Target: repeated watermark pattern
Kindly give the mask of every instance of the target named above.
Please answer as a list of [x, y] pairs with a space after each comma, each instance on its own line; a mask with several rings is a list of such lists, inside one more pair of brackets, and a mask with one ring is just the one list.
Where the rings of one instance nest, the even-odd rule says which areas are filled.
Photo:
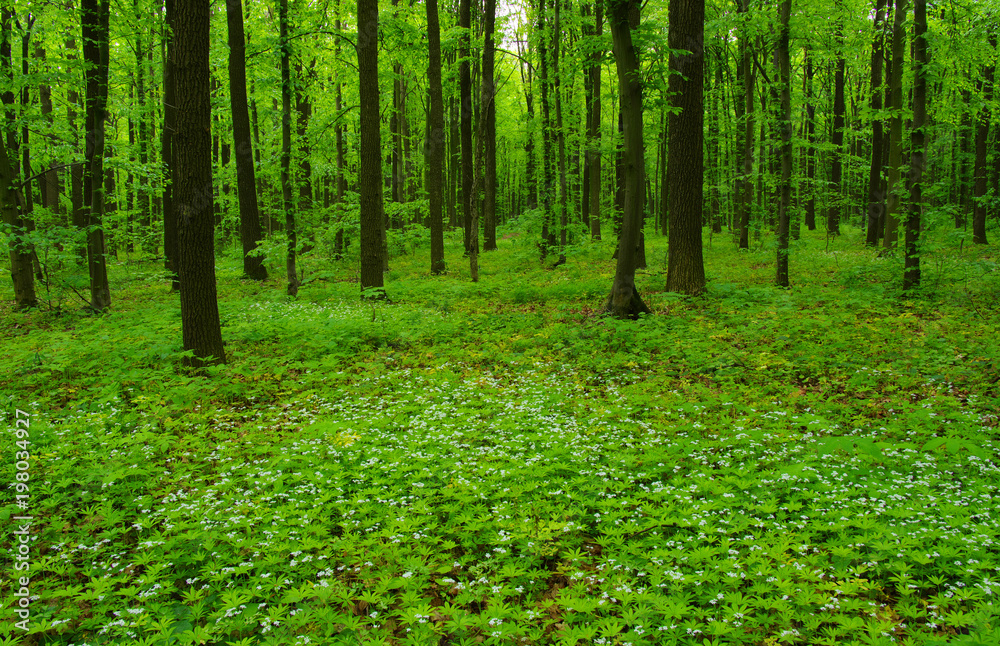
[[15, 499], [19, 514], [12, 517], [14, 527], [12, 545], [13, 572], [11, 576], [14, 601], [12, 609], [15, 616], [13, 623], [16, 629], [27, 632], [29, 628], [31, 595], [29, 570], [31, 562], [30, 531], [33, 518], [29, 515], [30, 507], [30, 417], [28, 413], [18, 409], [15, 418], [15, 447], [14, 456], [15, 464], [14, 481], [11, 485], [15, 492]]

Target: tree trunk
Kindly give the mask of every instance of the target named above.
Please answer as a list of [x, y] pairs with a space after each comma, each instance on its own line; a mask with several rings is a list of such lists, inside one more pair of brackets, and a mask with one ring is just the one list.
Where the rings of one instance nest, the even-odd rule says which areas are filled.
[[[779, 5], [779, 32], [776, 53], [779, 71], [780, 103], [780, 118], [779, 127], [781, 135], [780, 155], [781, 161], [781, 173], [779, 189], [776, 272], [776, 284], [781, 287], [789, 287], [789, 269], [788, 265], [789, 247], [789, 214], [791, 199], [791, 176], [793, 152], [792, 141], [791, 98], [791, 72], [789, 46], [789, 24], [791, 9], [791, 0], [783, 0]], [[840, 58], [840, 80], [842, 81], [843, 58]]]
[[[831, 165], [831, 180], [830, 184], [832, 193], [827, 212], [827, 230], [830, 235], [839, 235], [842, 205], [840, 200], [842, 176], [842, 162], [845, 116], [845, 62], [843, 50], [845, 46], [842, 18], [838, 18], [836, 29], [836, 40], [837, 44], [835, 81], [832, 143], [833, 147]], [[838, 2], [837, 7], [838, 12], [842, 10]]]
[[[882, 120], [876, 117], [873, 121], [872, 126], [871, 156], [868, 183], [868, 196], [866, 245], [873, 247], [877, 246], [882, 231], [880, 227], [883, 217], [885, 201], [882, 179], [883, 152], [882, 148], [883, 134]], [[882, 110], [882, 63], [885, 55], [884, 46], [883, 19], [886, 0], [876, 0], [874, 23], [874, 37], [871, 61], [871, 109], [875, 115]]]
[[[748, 37], [742, 37], [740, 41], [741, 62], [744, 87], [744, 112], [745, 118], [742, 142], [742, 176], [739, 190], [742, 200], [738, 210], [739, 228], [740, 233], [738, 248], [749, 249], [749, 238], [750, 218], [753, 202], [753, 168], [756, 126], [754, 116], [755, 105], [754, 90], [756, 73], [753, 66], [753, 59]], [[749, 0], [740, 0], [738, 11], [743, 14], [743, 21], [749, 21]]]
[[266, 281], [267, 271], [260, 255], [252, 255], [262, 237], [259, 214], [253, 153], [246, 86], [245, 45], [242, 8], [242, 0], [227, 0], [227, 21], [229, 52], [230, 101], [232, 114], [234, 147], [236, 160], [237, 186], [240, 211], [240, 232], [243, 254], [243, 271], [245, 276], [254, 280]]
[[[589, 160], [589, 197], [590, 201], [589, 216], [591, 236], [593, 240], [601, 240], [601, 162], [600, 139], [601, 111], [601, 52], [596, 50], [590, 56], [589, 65], [590, 83], [592, 90], [592, 95], [587, 107], [590, 112], [588, 137], [589, 143], [586, 154]], [[603, 33], [603, 0], [596, 0], [594, 7], [594, 33], [599, 39]]]
[[554, 184], [553, 171], [553, 144], [552, 140], [553, 130], [550, 106], [552, 102], [551, 94], [552, 82], [545, 28], [545, 13], [547, 9], [547, 0], [538, 0], [537, 15], [537, 30], [540, 74], [542, 121], [541, 129], [542, 137], [542, 185], [539, 190], [543, 216], [541, 250], [541, 256], [544, 261], [551, 247], [555, 246], [555, 230], [552, 209], [552, 197]]
[[[991, 62], [985, 66], [983, 73], [982, 86], [984, 94], [984, 105], [980, 110], [975, 141], [974, 186], [973, 231], [973, 244], [987, 244], [986, 225], [987, 208], [986, 199], [988, 187], [987, 166], [988, 139], [991, 117], [990, 105], [992, 101], [995, 69], [995, 63]], [[991, 31], [988, 36], [991, 50], [996, 50], [997, 40], [995, 33]]]
[[436, 275], [445, 272], [443, 227], [443, 174], [445, 147], [445, 128], [444, 124], [440, 32], [437, 0], [426, 0], [429, 52], [428, 76], [429, 94], [429, 123], [430, 135], [427, 140], [427, 186], [431, 235], [431, 272]]
[[210, 6], [201, 0], [174, 0], [175, 77], [177, 104], [174, 158], [176, 162], [175, 180], [181, 311], [184, 349], [193, 352], [184, 362], [195, 367], [225, 362], [218, 307], [213, 244], [213, 197], [209, 43]]
[[87, 139], [84, 174], [84, 216], [89, 227], [87, 238], [87, 251], [90, 280], [90, 308], [96, 312], [105, 311], [110, 305], [110, 293], [107, 275], [104, 234], [102, 220], [104, 208], [103, 190], [106, 110], [108, 91], [108, 58], [110, 5], [108, 0], [81, 0], [83, 51], [85, 63]]
[[287, 238], [286, 265], [287, 293], [291, 296], [297, 295], [299, 284], [296, 265], [297, 240], [291, 169], [291, 129], [292, 123], [291, 104], [293, 91], [290, 67], [290, 46], [288, 32], [288, 0], [278, 0], [280, 64], [281, 82], [282, 120], [281, 176], [283, 209], [285, 214], [285, 230]]
[[486, 122], [483, 130], [484, 144], [483, 199], [484, 251], [496, 250], [496, 202], [497, 180], [496, 157], [496, 108], [494, 98], [496, 92], [495, 83], [495, 0], [485, 0], [484, 14], [485, 32], [482, 73], [483, 91], [489, 95], [488, 100], [483, 105], [482, 119]]
[[666, 290], [696, 295], [705, 291], [705, 277], [702, 246], [702, 223], [704, 156], [703, 147], [703, 101], [704, 53], [703, 42], [704, 0], [670, 0], [669, 15], [670, 76], [668, 86], [679, 112], [671, 112], [668, 122], [669, 224], [668, 272]]
[[889, 74], [889, 101], [887, 107], [892, 113], [889, 123], [887, 196], [887, 201], [883, 247], [887, 249], [895, 248], [898, 238], [898, 215], [901, 201], [900, 168], [902, 161], [902, 78], [905, 37], [904, 27], [907, 11], [907, 0], [895, 0], [892, 40], [892, 55]]
[[165, 270], [172, 276], [172, 290], [179, 290], [178, 272], [179, 268], [179, 252], [177, 244], [177, 218], [174, 201], [174, 185], [176, 178], [173, 173], [176, 164], [173, 154], [173, 139], [177, 126], [177, 101], [175, 71], [176, 48], [173, 37], [174, 29], [173, 21], [176, 13], [174, 6], [175, 0], [165, 0], [167, 28], [164, 33], [166, 48], [163, 63], [163, 126], [161, 130], [161, 157], [164, 164], [163, 191], [162, 195], [163, 211]]
[[360, 170], [359, 174], [361, 218], [361, 249], [360, 284], [363, 298], [385, 298], [384, 285], [382, 231], [383, 214], [381, 148], [378, 72], [378, 0], [358, 0], [357, 18], [359, 29], [357, 46], [359, 79], [360, 113]]
[[806, 174], [807, 178], [806, 187], [808, 194], [805, 204], [804, 220], [808, 230], [812, 231], [816, 229], [815, 216], [815, 202], [816, 186], [815, 182], [816, 160], [815, 135], [815, 107], [813, 103], [813, 71], [812, 58], [806, 53], [804, 82], [806, 86], [805, 92], [806, 98], [806, 139], [808, 144], [806, 152]]
[[2, 221], [9, 229], [9, 253], [15, 301], [15, 306], [19, 309], [35, 307], [38, 303], [34, 287], [34, 277], [32, 271], [32, 261], [33, 253], [30, 246], [22, 238], [27, 232], [22, 216], [23, 210], [23, 198], [14, 187], [18, 179], [9, 159], [5, 142], [0, 141], [0, 208], [3, 216]]
[[[484, 160], [485, 150], [488, 144], [486, 131], [488, 127], [487, 115], [494, 98], [493, 78], [491, 73], [487, 76], [485, 63], [481, 79], [481, 87], [479, 99], [479, 113], [481, 117], [478, 123], [476, 137], [476, 149], [474, 163], [475, 171], [472, 194], [474, 198], [472, 202], [469, 251], [471, 280], [477, 283], [479, 279], [479, 268], [478, 264], [479, 250], [479, 226], [481, 203], [479, 196], [484, 187], [485, 178], [484, 167]], [[495, 0], [485, 0], [484, 14], [486, 21], [486, 33], [488, 39], [494, 28], [495, 8]], [[491, 44], [487, 41], [487, 47], [491, 48]]]
[[923, 172], [926, 164], [925, 153], [926, 95], [926, 78], [928, 69], [926, 0], [915, 0], [914, 9], [914, 40], [913, 45], [914, 61], [913, 116], [911, 136], [910, 161], [910, 170], [908, 177], [910, 200], [907, 220], [905, 226], [905, 261], [903, 287], [904, 291], [919, 287], [921, 278], [919, 245], [921, 222]]
[[642, 89], [639, 64], [631, 36], [630, 13], [639, 9], [638, 0], [610, 0], [609, 6], [610, 12], [609, 21], [618, 76], [619, 92], [624, 118], [624, 137], [627, 186], [622, 228], [619, 240], [616, 273], [610, 294], [605, 305], [605, 310], [617, 318], [636, 318], [643, 313], [650, 313], [650, 308], [642, 301], [635, 284], [635, 265], [637, 258], [634, 251], [639, 240], [642, 224], [642, 199], [645, 181], [642, 124]]
[[461, 159], [462, 215], [462, 224], [464, 228], [464, 251], [468, 254], [471, 235], [472, 184], [474, 171], [473, 164], [473, 140], [472, 135], [473, 125], [472, 86], [470, 70], [470, 37], [469, 32], [471, 24], [470, 7], [470, 0], [459, 0], [459, 27], [466, 30], [459, 41], [459, 56], [461, 60], [459, 64], [460, 120]]

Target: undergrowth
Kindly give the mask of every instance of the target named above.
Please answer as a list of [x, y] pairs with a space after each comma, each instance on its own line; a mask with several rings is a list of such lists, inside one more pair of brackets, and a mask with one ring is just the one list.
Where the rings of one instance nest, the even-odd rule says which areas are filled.
[[[63, 307], [21, 314], [4, 309], [3, 341], [9, 369], [0, 378], [5, 434], [2, 550], [15, 562], [17, 516], [30, 512], [30, 626], [15, 627], [20, 571], [4, 566], [2, 644], [699, 644], [1000, 644], [1000, 493], [997, 323], [1000, 276], [992, 249], [963, 249], [948, 238], [925, 252], [922, 292], [900, 294], [901, 259], [864, 249], [856, 230], [831, 241], [809, 232], [792, 247], [792, 290], [772, 288], [774, 251], [766, 244], [739, 254], [726, 236], [705, 239], [709, 294], [693, 299], [664, 292], [666, 241], [652, 235], [636, 283], [655, 315], [625, 323], [599, 315], [615, 270], [609, 242], [573, 245], [559, 268], [540, 265], [532, 237], [512, 227], [501, 236], [499, 251], [481, 255], [481, 282], [469, 283], [456, 236], [449, 237], [449, 274], [431, 277], [422, 241], [401, 245], [386, 279], [390, 302], [364, 303], [358, 297], [356, 259], [334, 261], [315, 252], [302, 258], [304, 284], [297, 299], [288, 299], [279, 283], [241, 281], [235, 257], [219, 262], [220, 308], [229, 363], [195, 375], [181, 366], [179, 305], [152, 261], [112, 263], [113, 311], [97, 318]], [[14, 504], [21, 471], [30, 474], [28, 512]], [[30, 445], [16, 446], [18, 410], [29, 417]], [[15, 452], [27, 448], [29, 469], [16, 467]]]

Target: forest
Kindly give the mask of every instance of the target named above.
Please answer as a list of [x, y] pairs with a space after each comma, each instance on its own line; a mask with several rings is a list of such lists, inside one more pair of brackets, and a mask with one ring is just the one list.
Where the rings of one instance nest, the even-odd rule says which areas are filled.
[[6, 247], [1, 284], [0, 461], [0, 646], [408, 644], [994, 646], [1000, 642], [1000, 273], [995, 244], [1000, 224], [1000, 133], [993, 123], [1000, 7], [992, 0], [505, 0], [308, 0], [0, 0], [0, 241]]

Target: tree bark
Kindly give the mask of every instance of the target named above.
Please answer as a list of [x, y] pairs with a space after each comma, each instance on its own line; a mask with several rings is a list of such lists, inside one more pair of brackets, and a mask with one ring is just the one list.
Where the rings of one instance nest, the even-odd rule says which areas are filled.
[[892, 40], [892, 53], [889, 76], [889, 99], [887, 107], [892, 113], [889, 122], [887, 200], [883, 246], [887, 250], [895, 247], [898, 239], [898, 215], [901, 201], [900, 168], [902, 161], [902, 132], [903, 124], [901, 115], [903, 94], [902, 89], [902, 77], [905, 40], [905, 22], [907, 11], [907, 0], [895, 0]]
[[[842, 162], [845, 116], [845, 62], [843, 50], [845, 46], [842, 18], [837, 18], [836, 34], [837, 50], [835, 63], [833, 124], [832, 141], [831, 180], [830, 185], [832, 193], [827, 212], [827, 232], [832, 235], [839, 235], [842, 206], [840, 200], [842, 176]], [[838, 1], [837, 6], [838, 12], [843, 10]]]
[[[587, 107], [590, 112], [589, 119], [587, 158], [589, 171], [589, 221], [592, 240], [601, 240], [601, 162], [600, 139], [601, 111], [601, 52], [596, 50], [590, 55], [589, 64], [590, 85], [592, 93]], [[594, 34], [599, 40], [603, 33], [603, 0], [596, 0], [594, 7]]]
[[23, 198], [14, 187], [19, 179], [10, 162], [5, 142], [0, 141], [0, 208], [3, 216], [2, 222], [9, 227], [10, 240], [9, 245], [9, 254], [16, 309], [35, 307], [38, 303], [34, 287], [34, 277], [32, 271], [32, 261], [33, 253], [30, 245], [24, 242], [22, 238], [27, 232], [23, 218]]
[[703, 104], [704, 50], [703, 46], [704, 0], [670, 0], [669, 19], [670, 74], [668, 86], [679, 112], [671, 112], [668, 123], [669, 153], [668, 157], [669, 199], [669, 235], [667, 290], [693, 295], [701, 294], [706, 289], [702, 245], [703, 178], [704, 170], [703, 135]]
[[[982, 86], [984, 94], [984, 104], [979, 113], [975, 142], [973, 221], [973, 244], [987, 244], [986, 223], [987, 210], [986, 199], [988, 188], [988, 166], [987, 159], [991, 112], [990, 105], [992, 101], [994, 90], [995, 63], [989, 62], [983, 70]], [[989, 35], [989, 40], [991, 51], [996, 49], [997, 39], [995, 32], [991, 31]]]
[[230, 102], [233, 126], [233, 134], [237, 179], [237, 188], [240, 211], [240, 232], [243, 255], [243, 273], [250, 279], [262, 281], [267, 279], [267, 272], [261, 256], [253, 254], [262, 237], [258, 204], [246, 85], [245, 43], [241, 0], [227, 0], [227, 25], [229, 48], [229, 68]]
[[639, 10], [638, 0], [610, 0], [609, 5], [610, 12], [609, 21], [618, 76], [619, 94], [624, 117], [625, 175], [627, 186], [621, 234], [619, 240], [616, 273], [610, 294], [605, 305], [605, 311], [617, 318], [636, 318], [643, 313], [650, 313], [650, 309], [641, 299], [635, 284], [636, 255], [634, 251], [639, 240], [642, 224], [642, 203], [645, 180], [642, 125], [642, 90], [638, 59], [632, 40], [630, 22], [630, 12]]
[[496, 203], [497, 181], [496, 154], [496, 108], [494, 98], [496, 92], [495, 83], [495, 0], [485, 0], [484, 5], [485, 40], [484, 45], [482, 72], [483, 92], [489, 95], [488, 99], [482, 107], [482, 117], [485, 121], [483, 132], [484, 141], [483, 202], [483, 220], [484, 232], [483, 251], [497, 250], [496, 233]]
[[177, 234], [177, 217], [174, 200], [174, 185], [177, 178], [172, 174], [176, 166], [173, 143], [174, 134], [177, 128], [177, 103], [175, 71], [176, 47], [173, 36], [176, 11], [174, 7], [175, 0], [165, 0], [167, 30], [164, 34], [166, 48], [163, 63], [163, 126], [161, 130], [161, 155], [164, 165], [164, 183], [162, 196], [163, 212], [165, 268], [172, 277], [172, 290], [179, 291], [179, 254]]
[[110, 5], [108, 0], [81, 0], [83, 51], [85, 63], [87, 132], [84, 174], [84, 203], [85, 219], [88, 225], [87, 240], [87, 252], [90, 281], [90, 308], [96, 312], [102, 312], [111, 305], [105, 254], [105, 240], [102, 219], [104, 208], [103, 188], [105, 141], [105, 125], [108, 90], [108, 58]]
[[464, 251], [468, 254], [471, 235], [472, 186], [474, 173], [473, 160], [473, 139], [472, 135], [473, 125], [472, 86], [470, 68], [470, 36], [469, 32], [471, 27], [470, 0], [459, 0], [459, 27], [465, 30], [459, 41], [459, 58], [460, 126], [461, 155], [462, 223], [464, 230]]
[[297, 295], [299, 284], [296, 265], [297, 239], [296, 232], [296, 208], [293, 199], [291, 168], [291, 128], [292, 124], [291, 105], [293, 91], [290, 67], [290, 45], [288, 33], [288, 0], [278, 0], [279, 24], [279, 35], [282, 111], [282, 146], [280, 159], [283, 209], [285, 214], [285, 230], [287, 238], [286, 265], [287, 293], [291, 296]]
[[443, 173], [445, 149], [445, 136], [440, 37], [440, 31], [437, 0], [426, 0], [426, 10], [428, 29], [429, 57], [428, 72], [429, 100], [429, 125], [430, 135], [427, 140], [427, 184], [431, 237], [431, 272], [436, 275], [445, 272], [443, 228]]
[[565, 249], [567, 242], [567, 219], [569, 206], [568, 202], [565, 135], [563, 124], [563, 107], [560, 72], [561, 26], [561, 13], [560, 8], [563, 0], [554, 0], [554, 20], [551, 37], [552, 57], [552, 81], [551, 86], [556, 115], [555, 126], [555, 131], [557, 142], [557, 158], [559, 177], [559, 238], [560, 252], [556, 266], [566, 263]]
[[363, 297], [385, 298], [384, 288], [382, 231], [383, 213], [381, 149], [378, 72], [378, 0], [358, 0], [357, 10], [358, 34], [357, 48], [359, 77], [360, 117], [360, 172], [361, 246], [360, 285]]
[[181, 312], [184, 349], [192, 353], [185, 363], [196, 367], [225, 362], [218, 306], [213, 245], [213, 197], [209, 43], [210, 7], [204, 0], [174, 0], [175, 76], [177, 104], [174, 158], [176, 162], [175, 184]]
[[[872, 122], [871, 156], [868, 183], [868, 196], [866, 244], [872, 247], [877, 246], [882, 232], [881, 227], [884, 213], [885, 201], [882, 178], [883, 154], [882, 146], [883, 138], [883, 122], [877, 115]], [[884, 11], [886, 0], [876, 0], [874, 23], [874, 37], [871, 61], [871, 94], [870, 104], [873, 112], [876, 116], [882, 109], [882, 64], [885, 54], [883, 26]]]
[[[739, 228], [739, 249], [749, 249], [749, 238], [750, 218], [753, 202], [753, 168], [756, 126], [754, 116], [755, 105], [754, 88], [756, 75], [748, 36], [743, 35], [740, 39], [741, 62], [744, 87], [744, 112], [745, 118], [742, 141], [742, 176], [739, 190], [742, 200], [738, 210]], [[743, 21], [749, 21], [749, 0], [740, 0], [738, 11], [743, 14]]]
[[923, 173], [926, 164], [925, 149], [926, 102], [926, 79], [928, 67], [926, 0], [915, 0], [914, 9], [914, 40], [913, 45], [914, 61], [913, 116], [911, 135], [910, 162], [910, 171], [908, 175], [909, 193], [910, 197], [908, 215], [905, 225], [905, 254], [903, 287], [904, 291], [919, 288], [921, 278], [919, 245], [920, 239]]
[[[783, 0], [779, 5], [779, 32], [776, 53], [779, 71], [780, 116], [779, 127], [781, 138], [780, 152], [781, 170], [779, 189], [776, 272], [776, 284], [781, 287], [789, 287], [789, 214], [791, 199], [791, 177], [793, 150], [792, 143], [791, 98], [791, 72], [789, 46], [789, 24], [791, 9], [791, 0]], [[840, 58], [840, 78], [842, 82], [842, 71], [843, 59]]]

